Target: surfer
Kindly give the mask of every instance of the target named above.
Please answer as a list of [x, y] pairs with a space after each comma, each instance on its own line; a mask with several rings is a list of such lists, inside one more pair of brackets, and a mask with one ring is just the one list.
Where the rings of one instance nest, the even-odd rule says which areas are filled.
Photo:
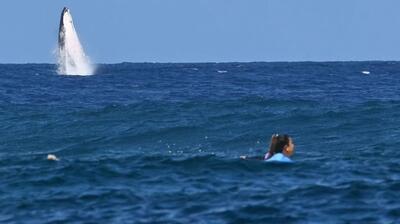
[[254, 159], [267, 160], [269, 159], [275, 155], [280, 153], [287, 157], [289, 157], [293, 155], [295, 146], [292, 139], [289, 135], [285, 134], [283, 135], [275, 134], [271, 136], [270, 146], [265, 156], [261, 157], [256, 157], [240, 156], [241, 159]]

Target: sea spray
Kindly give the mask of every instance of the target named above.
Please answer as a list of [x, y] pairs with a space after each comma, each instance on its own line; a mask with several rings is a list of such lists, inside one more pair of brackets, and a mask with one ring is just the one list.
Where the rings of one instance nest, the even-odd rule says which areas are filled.
[[64, 75], [92, 75], [94, 72], [94, 68], [89, 59], [86, 55], [81, 44], [75, 29], [70, 11], [68, 8], [64, 8], [61, 15], [60, 25], [59, 29], [58, 48], [58, 73]]

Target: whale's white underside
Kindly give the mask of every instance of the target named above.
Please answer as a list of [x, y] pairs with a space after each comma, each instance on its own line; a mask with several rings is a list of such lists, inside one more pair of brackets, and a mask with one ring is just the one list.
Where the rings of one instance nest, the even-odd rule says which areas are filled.
[[59, 32], [58, 58], [58, 73], [66, 75], [91, 75], [94, 73], [94, 69], [89, 59], [86, 55], [81, 44], [75, 29], [72, 17], [69, 10], [65, 8], [62, 13], [61, 18]]

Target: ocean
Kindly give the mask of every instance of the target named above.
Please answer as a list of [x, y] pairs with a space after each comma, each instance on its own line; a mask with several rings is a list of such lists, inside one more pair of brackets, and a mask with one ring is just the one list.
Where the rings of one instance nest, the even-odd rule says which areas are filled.
[[[0, 223], [202, 223], [206, 224], [237, 223], [400, 223], [400, 62], [379, 62], [205, 63], [127, 63], [98, 65], [94, 76], [58, 76], [56, 64], [0, 64]], [[263, 156], [267, 150], [270, 138], [273, 133], [290, 134], [296, 146], [292, 164], [271, 164], [263, 161], [238, 159], [241, 155]], [[47, 154], [55, 154], [60, 161], [47, 161]]]

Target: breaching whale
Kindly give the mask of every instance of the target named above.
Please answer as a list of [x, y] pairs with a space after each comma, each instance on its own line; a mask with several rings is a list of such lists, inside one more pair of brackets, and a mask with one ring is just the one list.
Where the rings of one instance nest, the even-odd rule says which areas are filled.
[[66, 75], [93, 75], [94, 69], [89, 59], [86, 55], [81, 44], [75, 29], [72, 17], [69, 9], [64, 6], [61, 16], [59, 28], [58, 43], [58, 73]]

